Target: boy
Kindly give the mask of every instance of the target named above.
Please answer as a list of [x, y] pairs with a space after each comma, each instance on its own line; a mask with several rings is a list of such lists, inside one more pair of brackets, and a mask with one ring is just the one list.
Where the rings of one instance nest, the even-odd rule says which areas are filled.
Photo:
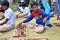
[[19, 6], [20, 13], [15, 16], [20, 17], [24, 18], [28, 17], [29, 13], [30, 15], [30, 11], [29, 7], [26, 7], [26, 3], [22, 2], [24, 3], [20, 3], [20, 8]]
[[5, 10], [4, 14], [5, 18], [5, 21], [4, 22], [0, 24], [0, 32], [5, 32], [14, 28], [15, 20], [14, 12], [12, 10], [9, 6], [9, 2], [7, 1], [2, 1], [1, 4], [3, 10]]
[[31, 4], [32, 10], [33, 10], [29, 17], [20, 23], [18, 24], [26, 23], [30, 21], [34, 18], [36, 19], [36, 24], [45, 26], [45, 22], [50, 19], [51, 14], [50, 16], [49, 14], [47, 15], [44, 10], [40, 9], [37, 8], [38, 3], [34, 2], [32, 3]]

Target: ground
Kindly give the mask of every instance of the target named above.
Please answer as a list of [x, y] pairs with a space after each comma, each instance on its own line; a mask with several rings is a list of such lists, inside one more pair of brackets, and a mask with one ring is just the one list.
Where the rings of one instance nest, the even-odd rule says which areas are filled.
[[[48, 38], [50, 40], [60, 40], [60, 29], [58, 29], [58, 27], [54, 25], [54, 27], [55, 28], [51, 29], [48, 27], [46, 27], [46, 31], [44, 33], [40, 34], [35, 33], [32, 29], [27, 28], [26, 31], [27, 32], [26, 36], [27, 34], [26, 38]], [[5, 38], [12, 37], [14, 32], [14, 30], [11, 30], [11, 31], [4, 33], [0, 33], [0, 40], [4, 40]], [[52, 17], [50, 21], [51, 21], [52, 25], [54, 23], [60, 22], [60, 21], [57, 21], [55, 17]], [[16, 25], [21, 21], [24, 19], [22, 18], [18, 19], [16, 19]], [[32, 20], [33, 23], [35, 20]]]

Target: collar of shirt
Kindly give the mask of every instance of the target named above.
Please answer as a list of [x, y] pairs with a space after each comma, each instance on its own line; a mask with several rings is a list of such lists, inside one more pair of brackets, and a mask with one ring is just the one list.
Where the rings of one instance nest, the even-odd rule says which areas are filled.
[[6, 10], [5, 11], [6, 13], [12, 11], [10, 7]]
[[4, 11], [8, 11], [10, 8], [10, 7], [6, 10]]

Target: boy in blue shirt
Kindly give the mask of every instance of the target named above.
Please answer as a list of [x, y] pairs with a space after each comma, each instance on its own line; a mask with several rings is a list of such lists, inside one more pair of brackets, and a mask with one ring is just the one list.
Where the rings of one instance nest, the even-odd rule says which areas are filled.
[[40, 9], [38, 9], [37, 5], [39, 4], [35, 2], [31, 3], [32, 10], [33, 10], [29, 17], [23, 21], [18, 24], [26, 23], [30, 21], [34, 18], [36, 19], [36, 24], [45, 26], [45, 22], [50, 19], [51, 15], [50, 14], [46, 14], [44, 10]]

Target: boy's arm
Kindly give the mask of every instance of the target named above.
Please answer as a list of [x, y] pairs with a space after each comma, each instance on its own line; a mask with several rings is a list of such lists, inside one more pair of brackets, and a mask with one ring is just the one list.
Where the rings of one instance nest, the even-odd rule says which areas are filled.
[[49, 19], [50, 19], [51, 15], [52, 14], [47, 14], [43, 9], [41, 12], [42, 16], [48, 17], [46, 18]]
[[33, 18], [32, 14], [29, 14], [31, 15], [22, 22], [22, 23], [26, 23], [32, 20]]
[[8, 13], [4, 15], [5, 17], [4, 21], [5, 20], [2, 24], [1, 22], [0, 25], [6, 24], [8, 21], [10, 17], [14, 15], [12, 12], [6, 12]]
[[0, 24], [1, 25], [6, 24], [11, 16], [13, 14], [6, 12], [8, 13], [4, 15], [5, 18], [3, 22], [1, 23]]
[[51, 15], [49, 14], [45, 14], [47, 13], [43, 10], [42, 9], [41, 14], [42, 16], [46, 18], [43, 19], [43, 23], [44, 23], [48, 20], [50, 19]]
[[0, 23], [0, 25], [2, 25], [6, 23], [8, 23], [6, 22], [10, 19], [3, 19], [6, 20], [2, 23]]

